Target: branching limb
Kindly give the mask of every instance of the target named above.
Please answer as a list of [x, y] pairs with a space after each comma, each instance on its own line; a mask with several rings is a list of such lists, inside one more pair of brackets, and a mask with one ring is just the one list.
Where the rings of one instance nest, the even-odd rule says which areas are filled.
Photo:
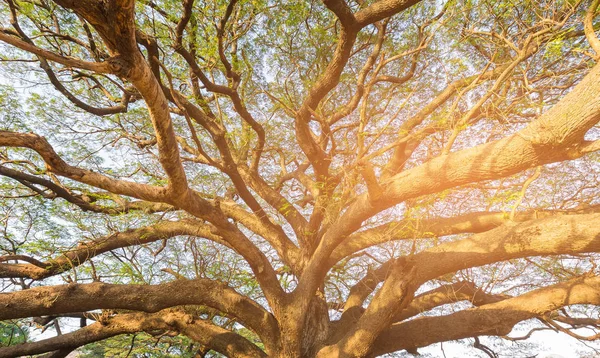
[[507, 335], [517, 323], [532, 318], [538, 317], [563, 307], [576, 304], [600, 304], [600, 278], [594, 277], [581, 277], [562, 283], [536, 290], [523, 295], [498, 302], [440, 317], [424, 317], [394, 325], [380, 336], [374, 346], [373, 354], [378, 355], [398, 350], [422, 347], [438, 342], [447, 341], [476, 336], [486, 335], [501, 336]]
[[[119, 105], [107, 108], [99, 108], [86, 104], [74, 95], [61, 83], [45, 57], [37, 55], [41, 67], [54, 87], [76, 106], [90, 113], [100, 116], [118, 113], [122, 113], [127, 111], [127, 105], [131, 96], [128, 94], [124, 94], [123, 103]], [[22, 40], [30, 45], [35, 46], [32, 40], [25, 33], [22, 29], [18, 21], [16, 7], [12, 0], [8, 2], [11, 12], [11, 23], [14, 28]]]
[[[525, 257], [557, 255], [561, 254], [570, 255], [582, 253], [595, 252], [600, 246], [600, 223], [596, 223], [600, 214], [581, 214], [537, 219], [518, 224], [509, 223], [492, 230], [478, 234], [466, 239], [442, 244], [409, 257], [400, 257], [399, 261], [409, 260], [415, 263], [416, 275], [411, 283], [417, 287], [430, 280], [446, 274], [473, 267], [477, 267], [496, 262]], [[379, 268], [371, 272], [356, 285], [352, 289], [345, 307], [345, 311], [355, 311], [375, 288], [379, 282], [385, 280], [399, 264], [389, 260]], [[397, 303], [391, 299], [387, 301], [390, 311]]]
[[124, 195], [144, 200], [159, 202], [165, 201], [167, 196], [164, 188], [143, 184], [120, 180], [113, 179], [98, 173], [69, 165], [57, 154], [49, 143], [43, 137], [33, 134], [29, 134], [4, 131], [0, 131], [0, 146], [11, 147], [23, 147], [35, 150], [43, 159], [49, 171], [58, 175], [120, 195]]
[[53, 259], [43, 262], [36, 260], [36, 263], [22, 257], [8, 256], [0, 256], [0, 262], [11, 260], [18, 260], [30, 262], [30, 265], [16, 264], [0, 264], [0, 277], [26, 277], [38, 280], [58, 274], [74, 268], [103, 253], [120, 248], [145, 244], [161, 240], [165, 240], [180, 235], [186, 235], [202, 237], [226, 246], [230, 246], [223, 239], [213, 234], [209, 225], [196, 220], [182, 220], [180, 221], [169, 221], [161, 222], [152, 226], [120, 232], [88, 242], [81, 242], [74, 248]]
[[515, 216], [511, 219], [509, 213], [503, 212], [475, 212], [448, 218], [435, 218], [420, 220], [408, 218], [399, 222], [391, 222], [350, 235], [332, 254], [330, 265], [333, 265], [346, 257], [366, 248], [396, 240], [423, 239], [439, 237], [450, 235], [469, 233], [479, 233], [491, 230], [506, 223], [510, 220], [520, 222], [552, 216], [568, 215], [600, 212], [600, 205], [591, 206], [569, 210], [532, 210], [515, 213]]
[[595, 33], [595, 30], [593, 24], [593, 20], [596, 14], [597, 9], [600, 4], [600, 0], [593, 0], [588, 9], [584, 21], [584, 29], [586, 37], [590, 45], [595, 52], [597, 57], [600, 56], [600, 41]]
[[[121, 309], [150, 312], [155, 312], [167, 308], [184, 305], [204, 305], [215, 308], [232, 316], [238, 318], [240, 322], [257, 333], [267, 346], [274, 343], [278, 334], [277, 325], [273, 316], [252, 300], [238, 293], [221, 282], [205, 279], [195, 279], [191, 280], [178, 280], [168, 283], [156, 285], [120, 285], [99, 283], [62, 285], [49, 287], [42, 287], [9, 293], [0, 294], [1, 307], [0, 314], [0, 320], [28, 317], [42, 316], [73, 312], [83, 312], [98, 309]], [[116, 301], [113, 297], [120, 297]], [[172, 294], [177, 291], [177, 295]]]
[[355, 14], [356, 20], [359, 26], [363, 27], [399, 13], [422, 1], [420, 0], [379, 0], [372, 4], [366, 8], [359, 11]]
[[[581, 145], [585, 133], [600, 120], [600, 100], [597, 95], [600, 90], [600, 66], [596, 66], [573, 90], [547, 112], [515, 135], [433, 159], [422, 165], [396, 175], [381, 184], [383, 188], [382, 200], [377, 203], [370, 202], [367, 194], [360, 195], [329, 230], [324, 236], [299, 286], [307, 285], [316, 289], [317, 284], [328, 270], [325, 266], [332, 251], [350, 234], [358, 229], [363, 221], [383, 210], [413, 197], [439, 192], [443, 190], [472, 182], [502, 178], [536, 166], [580, 157], [585, 154], [576, 149]], [[467, 167], [463, 163], [471, 163]]]
[[236, 334], [206, 321], [191, 316], [182, 312], [166, 310], [152, 314], [137, 313], [121, 314], [108, 318], [103, 322], [98, 322], [72, 332], [48, 339], [25, 343], [4, 348], [0, 348], [0, 357], [12, 357], [26, 355], [33, 355], [51, 351], [80, 346], [122, 334], [130, 334], [143, 331], [150, 332], [158, 330], [163, 331], [175, 331], [183, 334], [202, 344], [207, 346], [218, 352], [234, 357], [266, 357], [266, 354], [253, 344]]
[[[131, 202], [124, 200], [117, 200], [118, 206], [112, 207], [107, 207], [94, 204], [93, 199], [95, 194], [90, 193], [79, 195], [73, 193], [67, 189], [49, 180], [19, 171], [0, 165], [0, 175], [12, 178], [18, 181], [32, 190], [46, 198], [51, 199], [58, 197], [62, 198], [86, 211], [116, 215], [135, 210], [140, 210], [149, 213], [163, 211], [171, 211], [175, 208], [167, 204], [155, 203], [141, 201], [135, 201]], [[40, 185], [51, 191], [51, 194], [39, 189], [34, 185]]]
[[56, 62], [68, 67], [73, 67], [87, 70], [99, 73], [106, 73], [104, 74], [112, 73], [110, 62], [99, 62], [99, 63], [83, 61], [78, 59], [62, 56], [37, 47], [20, 39], [15, 36], [10, 35], [10, 31], [5, 29], [0, 29], [0, 40], [11, 45], [51, 61]]

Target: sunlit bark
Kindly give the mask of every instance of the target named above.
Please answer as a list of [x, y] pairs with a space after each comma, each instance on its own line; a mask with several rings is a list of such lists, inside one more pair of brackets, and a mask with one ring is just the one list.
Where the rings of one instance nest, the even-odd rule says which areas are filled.
[[[331, 0], [298, 4], [227, 1], [27, 1], [5, 0], [1, 9], [10, 26], [0, 28], [0, 41], [19, 56], [2, 60], [38, 63], [52, 88], [78, 111], [73, 116], [91, 131], [82, 136], [72, 127], [71, 143], [61, 142], [61, 127], [46, 129], [12, 125], [12, 111], [0, 131], [0, 174], [11, 184], [0, 187], [1, 199], [48, 203], [47, 226], [64, 224], [72, 209], [83, 216], [71, 228], [85, 234], [65, 238], [63, 230], [56, 234], [67, 246], [51, 248], [35, 241], [35, 222], [23, 231], [24, 242], [12, 238], [11, 219], [34, 211], [7, 208], [0, 257], [0, 277], [8, 282], [0, 296], [0, 320], [32, 318], [46, 326], [61, 317], [83, 317], [81, 328], [55, 337], [0, 348], [0, 357], [41, 354], [58, 357], [85, 345], [128, 334], [184, 335], [196, 343], [198, 357], [211, 350], [233, 357], [369, 357], [469, 337], [506, 336], [517, 323], [535, 318], [580, 340], [587, 340], [559, 324], [598, 329], [597, 319], [570, 316], [561, 310], [577, 304], [600, 305], [600, 285], [595, 260], [600, 248], [600, 217], [597, 195], [600, 106], [600, 47], [596, 33], [598, 0], [507, 5], [506, 13], [519, 13], [519, 21], [494, 14], [480, 22], [472, 18], [498, 8], [488, 1], [438, 3], [406, 0], [355, 1]], [[579, 262], [548, 282], [509, 294], [494, 291], [494, 276], [481, 288], [459, 274], [502, 263], [512, 267], [511, 286], [527, 281], [513, 262], [575, 256]], [[112, 147], [122, 148], [124, 169], [112, 170], [73, 155], [69, 144], [96, 150], [88, 156], [99, 158]], [[120, 271], [99, 276], [95, 263], [110, 255], [137, 271], [130, 277]], [[447, 315], [417, 316], [463, 300], [475, 307]], [[552, 170], [573, 170], [576, 190], [555, 188], [560, 176]], [[544, 179], [538, 200], [525, 200], [533, 182]], [[85, 135], [98, 135], [101, 149]], [[202, 244], [215, 244], [216, 258]], [[51, 278], [61, 277], [69, 284], [57, 285]], [[155, 265], [170, 276], [154, 275]], [[149, 255], [140, 250], [163, 245]], [[503, 199], [502, 190], [518, 193]], [[85, 326], [90, 314], [97, 322]]]

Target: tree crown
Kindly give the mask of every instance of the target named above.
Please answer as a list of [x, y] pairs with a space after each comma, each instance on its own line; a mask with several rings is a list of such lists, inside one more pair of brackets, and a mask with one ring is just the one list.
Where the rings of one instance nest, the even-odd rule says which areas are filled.
[[[365, 357], [418, 349], [439, 342], [474, 339], [473, 347], [493, 357], [492, 343], [522, 340], [508, 333], [517, 325], [527, 321], [531, 332], [553, 328], [583, 341], [596, 339], [576, 329], [598, 327], [594, 306], [600, 304], [600, 284], [595, 262], [600, 243], [598, 164], [600, 105], [600, 42], [595, 34], [598, 0], [538, 1], [453, 0], [445, 1], [391, 0], [366, 1], [148, 0], [5, 0], [0, 5], [3, 79], [16, 85], [0, 91], [0, 187], [3, 234], [0, 238], [0, 275], [5, 293], [0, 294], [0, 319], [5, 320], [0, 356], [45, 354], [58, 358], [78, 349], [84, 357], [115, 354], [193, 356]], [[27, 330], [5, 345], [7, 327], [24, 327], [26, 317], [45, 329], [54, 324], [56, 337], [28, 341]], [[78, 325], [61, 333], [60, 322]]]

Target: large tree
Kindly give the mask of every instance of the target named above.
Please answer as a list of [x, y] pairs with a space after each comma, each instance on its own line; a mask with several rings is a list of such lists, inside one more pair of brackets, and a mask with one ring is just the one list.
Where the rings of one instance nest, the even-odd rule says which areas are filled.
[[[600, 42], [595, 34], [598, 0], [501, 1], [497, 0], [325, 0], [321, 1], [223, 0], [5, 0], [0, 4], [2, 77], [0, 139], [1, 278], [0, 319], [12, 327], [22, 327], [28, 319], [45, 328], [53, 324], [58, 334], [0, 348], [0, 357], [42, 354], [59, 358], [80, 347], [88, 356], [111, 355], [116, 348], [134, 354], [200, 356], [220, 354], [241, 357], [367, 357], [402, 351], [413, 352], [434, 343], [474, 338], [474, 346], [489, 356], [496, 354], [478, 337], [495, 336], [506, 341], [526, 339], [536, 330], [553, 329], [583, 340], [597, 339], [600, 274], [596, 265], [600, 248], [599, 156], [600, 142]], [[523, 337], [508, 334], [516, 325], [531, 331]]]

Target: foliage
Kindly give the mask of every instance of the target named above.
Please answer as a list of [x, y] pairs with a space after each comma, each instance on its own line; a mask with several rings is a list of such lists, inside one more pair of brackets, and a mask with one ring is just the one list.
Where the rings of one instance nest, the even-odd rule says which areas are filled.
[[[597, 266], [600, 247], [599, 156], [600, 81], [597, 0], [502, 1], [498, 0], [323, 0], [295, 1], [251, 0], [5, 0], [0, 3], [0, 259], [0, 320], [0, 344], [0, 356], [76, 351], [83, 357], [187, 357], [216, 356], [345, 357], [380, 355], [437, 354], [438, 344], [459, 344], [464, 355], [529, 354], [543, 349], [527, 334], [550, 329], [572, 338], [574, 351], [583, 356], [593, 349], [585, 345], [597, 338], [600, 283]], [[27, 329], [18, 319], [34, 319], [45, 331]], [[54, 323], [63, 334], [48, 338], [47, 328]]]
[[4, 322], [0, 322], [0, 347], [4, 347], [18, 344], [26, 342], [29, 340], [29, 331], [27, 327], [23, 325], [16, 323]]

